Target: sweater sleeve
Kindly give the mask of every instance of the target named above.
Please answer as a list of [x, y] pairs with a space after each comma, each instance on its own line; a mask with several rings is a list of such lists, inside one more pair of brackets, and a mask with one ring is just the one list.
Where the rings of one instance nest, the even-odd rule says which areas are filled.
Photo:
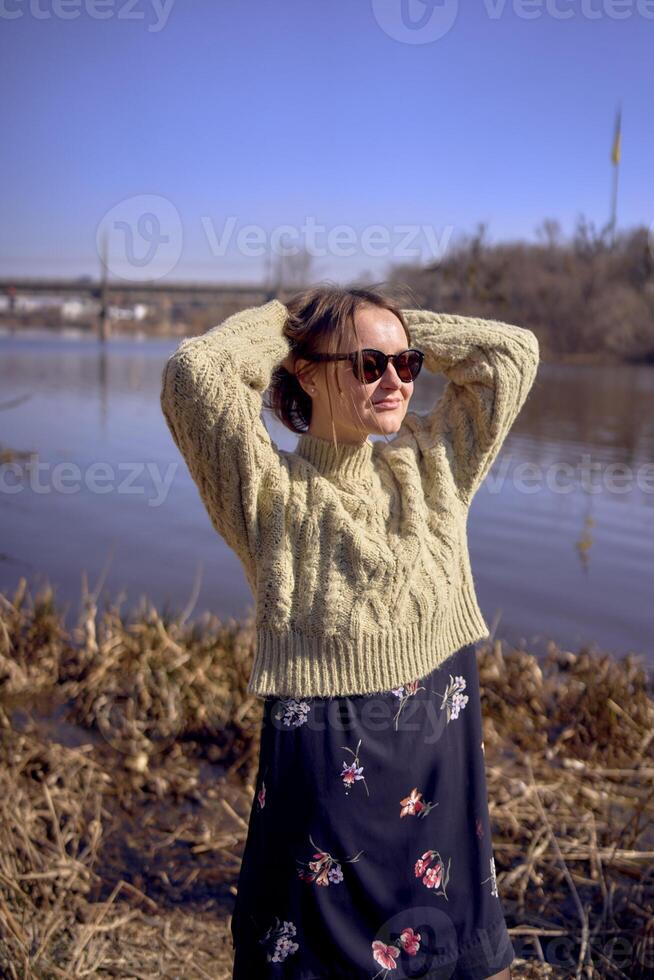
[[424, 351], [424, 367], [433, 372], [442, 372], [448, 381], [441, 397], [427, 415], [408, 412], [401, 430], [411, 433], [429, 471], [429, 463], [445, 447], [451, 474], [461, 501], [468, 506], [491, 467], [534, 382], [539, 362], [539, 345], [536, 335], [528, 329], [492, 320], [413, 309], [403, 310], [413, 345]]
[[262, 525], [283, 495], [284, 480], [283, 461], [261, 418], [262, 395], [270, 383], [273, 369], [290, 351], [290, 343], [281, 331], [288, 315], [286, 307], [276, 299], [261, 306], [239, 311], [202, 335], [183, 340], [164, 365], [160, 399], [162, 411], [175, 443], [184, 458], [214, 527], [241, 560], [253, 583], [255, 560], [260, 550]]

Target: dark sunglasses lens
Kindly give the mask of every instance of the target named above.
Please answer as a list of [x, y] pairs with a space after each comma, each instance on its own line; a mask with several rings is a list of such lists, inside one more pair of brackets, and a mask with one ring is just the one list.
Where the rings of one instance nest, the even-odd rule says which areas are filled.
[[420, 372], [422, 361], [420, 354], [415, 351], [409, 351], [396, 360], [395, 364], [398, 374], [402, 381], [406, 382], [410, 382], [414, 380]]
[[[385, 373], [387, 361], [385, 355], [381, 352], [370, 349], [365, 349], [361, 353], [363, 377], [359, 371], [358, 357], [354, 361], [354, 372], [357, 378], [367, 383], [371, 383], [379, 379]], [[417, 351], [408, 351], [394, 361], [395, 367], [401, 380], [406, 383], [413, 381], [420, 371], [422, 363], [422, 356]]]
[[363, 376], [360, 375], [358, 369], [358, 359], [355, 359], [354, 367], [357, 378], [367, 383], [375, 382], [382, 375], [385, 369], [385, 358], [381, 353], [370, 349], [361, 351], [361, 357]]

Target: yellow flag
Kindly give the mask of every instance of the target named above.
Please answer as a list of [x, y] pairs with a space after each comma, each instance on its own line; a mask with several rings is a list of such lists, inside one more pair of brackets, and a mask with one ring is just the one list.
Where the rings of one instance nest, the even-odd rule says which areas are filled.
[[611, 154], [611, 159], [613, 164], [616, 165], [620, 162], [621, 156], [621, 109], [618, 109], [616, 117], [614, 137]]

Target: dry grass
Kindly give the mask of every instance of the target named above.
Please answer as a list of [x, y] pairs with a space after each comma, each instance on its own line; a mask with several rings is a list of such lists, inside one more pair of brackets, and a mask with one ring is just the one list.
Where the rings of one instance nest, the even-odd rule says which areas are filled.
[[[69, 633], [48, 589], [33, 599], [22, 581], [14, 597], [0, 595], [0, 975], [15, 978], [94, 977], [225, 978], [231, 975], [229, 920], [254, 786], [261, 703], [245, 692], [252, 654], [252, 623], [222, 623], [210, 616], [191, 626], [146, 607], [128, 623], [115, 607], [99, 613], [93, 596], [85, 594], [81, 619]], [[651, 682], [636, 659], [552, 649], [545, 662], [495, 641], [479, 647], [487, 770], [498, 884], [518, 955], [513, 977], [646, 978], [654, 965], [654, 701]]]
[[635, 657], [615, 659], [606, 654], [565, 652], [551, 645], [547, 659], [541, 664], [523, 650], [503, 652], [498, 642], [481, 651], [480, 662], [489, 797], [500, 891], [509, 917], [519, 923], [511, 930], [513, 937], [529, 937], [538, 956], [545, 956], [543, 945], [567, 957], [566, 977], [646, 977], [654, 966], [654, 704], [651, 678]]

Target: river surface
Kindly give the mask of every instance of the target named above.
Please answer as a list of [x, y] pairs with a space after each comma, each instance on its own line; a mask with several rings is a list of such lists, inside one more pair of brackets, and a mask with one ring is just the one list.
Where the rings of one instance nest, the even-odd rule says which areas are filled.
[[[24, 575], [33, 594], [45, 581], [53, 584], [71, 625], [79, 608], [84, 571], [91, 590], [100, 584], [100, 602], [121, 600], [123, 610], [134, 610], [143, 596], [170, 610], [182, 610], [199, 585], [191, 620], [209, 609], [224, 618], [252, 612], [253, 601], [239, 561], [213, 529], [196, 489], [166, 427], [158, 402], [162, 367], [178, 340], [111, 339], [104, 350], [94, 338], [58, 336], [37, 332], [0, 336], [0, 448], [28, 454], [0, 465], [0, 588], [10, 594]], [[541, 364], [535, 385], [492, 470], [471, 504], [468, 525], [470, 554], [480, 606], [495, 635], [540, 651], [549, 638], [574, 651], [585, 643], [620, 654], [633, 651], [654, 664], [654, 367], [645, 365], [591, 366]], [[424, 372], [416, 383], [411, 408], [425, 412], [441, 393], [444, 378]], [[297, 437], [266, 413], [266, 426], [281, 449], [293, 449]]]

